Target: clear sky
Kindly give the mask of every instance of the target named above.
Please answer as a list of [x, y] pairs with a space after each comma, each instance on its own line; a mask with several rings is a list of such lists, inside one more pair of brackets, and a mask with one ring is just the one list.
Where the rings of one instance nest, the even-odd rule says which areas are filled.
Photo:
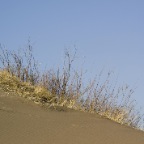
[[78, 58], [77, 59], [76, 66], [84, 69], [88, 71], [86, 75], [87, 78], [91, 78], [99, 71], [103, 68], [106, 70], [112, 70], [118, 78], [118, 83], [126, 83], [133, 87], [138, 86], [133, 96], [138, 101], [139, 105], [144, 107], [144, 0], [0, 0], [0, 43], [4, 45], [11, 50], [24, 47], [30, 37], [33, 45], [35, 54], [42, 66], [46, 65], [50, 68], [55, 68], [63, 63], [63, 54], [65, 48], [69, 48], [72, 50], [76, 45]]

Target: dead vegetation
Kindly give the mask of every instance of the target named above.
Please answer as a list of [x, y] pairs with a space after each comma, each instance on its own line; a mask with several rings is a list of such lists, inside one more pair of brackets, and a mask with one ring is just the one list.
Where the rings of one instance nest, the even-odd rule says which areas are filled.
[[135, 92], [127, 86], [120, 87], [116, 88], [115, 85], [112, 89], [110, 86], [110, 79], [111, 73], [108, 73], [106, 80], [101, 84], [100, 79], [101, 75], [100, 75], [92, 81], [85, 86], [83, 84], [83, 73], [72, 70], [72, 65], [75, 58], [76, 52], [73, 56], [66, 49], [65, 54], [65, 59], [64, 66], [56, 71], [52, 70], [48, 70], [47, 72], [41, 73], [39, 70], [38, 63], [35, 59], [33, 55], [32, 47], [28, 41], [27, 49], [16, 52], [7, 50], [1, 46], [0, 49], [0, 60], [1, 64], [0, 77], [0, 87], [9, 92], [10, 91], [14, 92], [21, 96], [32, 100], [36, 103], [44, 105], [51, 107], [56, 106], [62, 106], [70, 108], [87, 112], [96, 113], [102, 116], [117, 122], [123, 124], [130, 126], [134, 128], [140, 129], [144, 123], [143, 119], [143, 115], [139, 113], [135, 106], [135, 101], [131, 99], [131, 95]]

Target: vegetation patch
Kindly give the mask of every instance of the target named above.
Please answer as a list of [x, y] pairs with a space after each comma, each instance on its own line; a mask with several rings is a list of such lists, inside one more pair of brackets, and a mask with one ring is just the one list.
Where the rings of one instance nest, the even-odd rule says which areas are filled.
[[101, 84], [100, 79], [101, 75], [100, 75], [92, 81], [85, 86], [84, 87], [83, 80], [83, 73], [78, 71], [72, 70], [72, 65], [75, 58], [76, 52], [72, 56], [66, 49], [65, 54], [65, 60], [64, 65], [61, 70], [57, 68], [57, 71], [52, 70], [48, 70], [42, 73], [39, 69], [38, 64], [33, 55], [32, 47], [29, 41], [27, 48], [22, 51], [9, 51], [1, 46], [0, 49], [0, 65], [2, 66], [0, 72], [0, 87], [5, 91], [17, 93], [18, 95], [31, 100], [39, 104], [50, 107], [53, 109], [63, 110], [67, 108], [78, 110], [86, 112], [95, 113], [112, 120], [121, 124], [127, 125], [131, 127], [139, 129], [143, 129], [144, 122], [143, 120], [143, 116], [137, 109], [136, 111], [135, 101], [131, 99], [131, 95], [135, 92], [126, 85], [118, 88], [115, 87], [111, 88], [110, 79], [111, 73], [108, 73], [106, 80]]

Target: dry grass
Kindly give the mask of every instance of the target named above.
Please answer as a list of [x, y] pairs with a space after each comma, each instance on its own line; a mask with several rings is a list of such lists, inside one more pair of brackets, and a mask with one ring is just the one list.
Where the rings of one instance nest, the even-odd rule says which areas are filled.
[[8, 92], [14, 92], [23, 97], [33, 100], [34, 102], [41, 103], [50, 103], [50, 104], [57, 98], [53, 96], [52, 95], [52, 94], [43, 87], [39, 86], [34, 86], [32, 85], [28, 82], [21, 82], [18, 77], [15, 76], [10, 74], [9, 72], [5, 70], [1, 70], [0, 73], [0, 87], [4, 90]]
[[115, 85], [112, 89], [110, 83], [110, 78], [111, 74], [109, 72], [106, 79], [103, 83], [100, 83], [100, 79], [101, 75], [96, 79], [91, 82], [85, 87], [83, 85], [83, 72], [79, 73], [71, 70], [72, 66], [75, 56], [76, 52], [73, 56], [67, 51], [65, 51], [65, 56], [66, 56], [64, 65], [60, 71], [59, 68], [56, 72], [52, 70], [48, 70], [47, 72], [40, 74], [38, 67], [38, 63], [35, 61], [32, 50], [32, 47], [29, 42], [27, 49], [23, 51], [23, 55], [19, 52], [14, 52], [8, 51], [1, 47], [0, 59], [2, 67], [0, 73], [0, 86], [6, 91], [11, 91], [16, 93], [21, 96], [32, 100], [36, 103], [49, 106], [49, 107], [54, 106], [64, 106], [70, 108], [87, 112], [96, 113], [102, 116], [117, 122], [123, 124], [130, 126], [134, 128], [140, 129], [144, 123], [143, 117], [135, 107], [135, 102], [130, 98], [134, 91], [127, 86], [120, 87], [116, 88]]
[[65, 106], [69, 108], [74, 108], [75, 102], [75, 100], [73, 99], [68, 98], [64, 97], [61, 96], [60, 98], [56, 95], [47, 90], [44, 86], [40, 85], [32, 85], [32, 84], [28, 82], [24, 82], [20, 81], [18, 77], [15, 76], [10, 74], [9, 72], [5, 70], [1, 70], [0, 73], [0, 86], [4, 91], [17, 93], [18, 95], [29, 99], [34, 101], [35, 103], [50, 106], [48, 107], [55, 106]]

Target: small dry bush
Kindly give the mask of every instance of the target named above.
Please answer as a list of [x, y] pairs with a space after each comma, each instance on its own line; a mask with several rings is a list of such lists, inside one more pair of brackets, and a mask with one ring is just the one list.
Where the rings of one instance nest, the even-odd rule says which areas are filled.
[[46, 71], [48, 72], [41, 73], [39, 70], [38, 63], [35, 59], [33, 55], [32, 47], [28, 41], [28, 46], [22, 53], [13, 51], [9, 51], [4, 48], [0, 47], [0, 60], [2, 67], [0, 73], [0, 86], [6, 91], [11, 91], [16, 93], [23, 97], [33, 100], [34, 102], [49, 106], [49, 107], [54, 106], [63, 106], [74, 109], [79, 110], [86, 112], [96, 113], [102, 116], [117, 122], [123, 124], [136, 128], [140, 129], [144, 123], [143, 119], [143, 115], [136, 109], [135, 101], [130, 98], [134, 91], [127, 86], [119, 87], [117, 89], [115, 85], [112, 89], [110, 82], [111, 73], [108, 73], [106, 80], [102, 84], [100, 81], [101, 74], [96, 78], [85, 86], [84, 87], [83, 80], [83, 72], [78, 72], [72, 69], [72, 65], [75, 58], [76, 52], [72, 56], [67, 49], [65, 52], [65, 61], [62, 69], [58, 69], [57, 71], [51, 70]]
[[82, 72], [79, 73], [75, 71], [71, 72], [72, 64], [75, 58], [75, 53], [72, 57], [66, 49], [65, 54], [66, 58], [65, 59], [64, 65], [62, 69], [62, 72], [59, 68], [56, 72], [52, 70], [50, 70], [42, 74], [40, 81], [40, 85], [41, 85], [49, 91], [54, 95], [57, 97], [58, 104], [62, 106], [64, 106], [75, 109], [79, 109], [77, 108], [81, 105], [79, 105], [79, 101], [81, 97], [87, 90], [88, 89], [83, 89], [82, 78], [83, 75]]
[[140, 113], [136, 108], [136, 101], [132, 99], [132, 94], [134, 93], [133, 89], [130, 89], [128, 85], [116, 88], [116, 86], [115, 85], [112, 89], [110, 83], [110, 79], [111, 73], [108, 73], [106, 80], [102, 83], [100, 83], [99, 78], [94, 80], [91, 89], [88, 91], [86, 99], [81, 102], [81, 107], [83, 107], [84, 111], [87, 111], [93, 113], [97, 113], [102, 116], [112, 120], [121, 124], [127, 125], [134, 128], [143, 129], [144, 122], [143, 118], [143, 114]]
[[17, 51], [8, 51], [5, 47], [3, 48], [0, 44], [0, 59], [2, 67], [2, 69], [6, 70], [7, 71], [12, 75], [16, 76], [17, 77], [23, 82], [29, 82], [33, 85], [37, 84], [39, 80], [39, 70], [38, 63], [35, 59], [33, 55], [32, 46], [31, 47], [30, 42], [29, 40], [27, 46], [25, 50], [20, 49]]

